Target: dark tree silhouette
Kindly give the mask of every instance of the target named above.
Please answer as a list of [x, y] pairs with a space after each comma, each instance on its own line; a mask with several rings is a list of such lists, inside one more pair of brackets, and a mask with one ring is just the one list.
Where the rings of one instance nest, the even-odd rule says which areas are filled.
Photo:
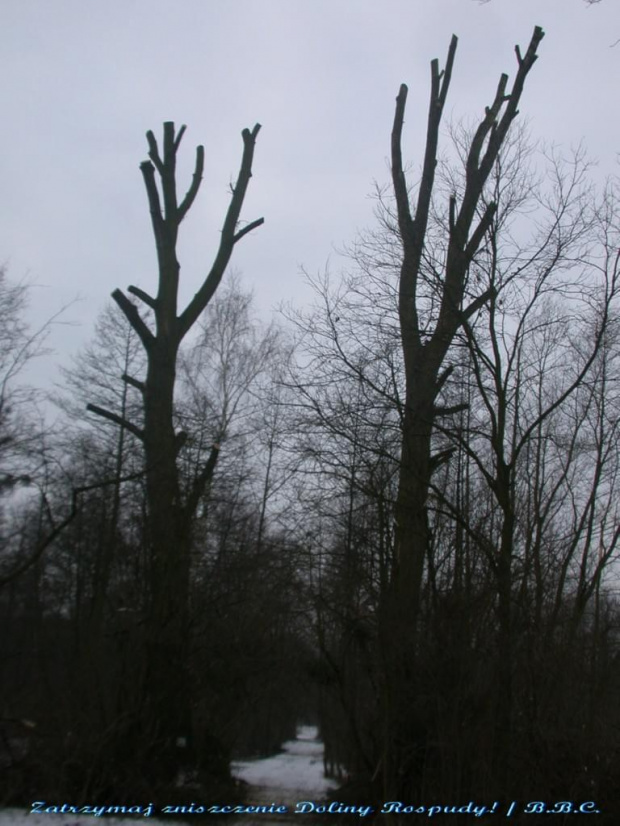
[[508, 75], [502, 74], [493, 100], [475, 131], [465, 159], [465, 182], [459, 204], [456, 194], [450, 197], [445, 259], [438, 267], [434, 299], [437, 312], [429, 325], [421, 326], [419, 298], [422, 285], [426, 238], [432, 206], [441, 119], [451, 79], [458, 38], [452, 37], [444, 70], [440, 72], [437, 59], [431, 63], [431, 89], [425, 153], [416, 202], [413, 210], [402, 160], [401, 144], [408, 87], [403, 84], [397, 98], [391, 143], [392, 176], [402, 254], [400, 272], [398, 306], [405, 375], [405, 394], [395, 532], [395, 561], [390, 590], [382, 607], [382, 642], [386, 655], [385, 742], [382, 764], [385, 792], [397, 793], [400, 779], [413, 777], [411, 741], [416, 739], [419, 723], [411, 717], [411, 690], [415, 672], [415, 640], [423, 577], [424, 562], [430, 540], [427, 504], [432, 475], [450, 454], [431, 454], [434, 421], [458, 411], [437, 407], [437, 399], [452, 370], [443, 363], [459, 328], [494, 296], [491, 288], [470, 299], [465, 295], [469, 268], [488, 231], [496, 211], [495, 202], [481, 203], [483, 190], [517, 112], [525, 81], [537, 57], [536, 51], [545, 33], [536, 26], [525, 55], [516, 47], [518, 69], [512, 88], [508, 91]]
[[[147, 133], [150, 159], [140, 164], [147, 194], [157, 252], [159, 274], [157, 294], [153, 296], [132, 285], [127, 291], [142, 301], [152, 313], [154, 330], [141, 316], [136, 305], [118, 288], [112, 296], [141, 340], [147, 359], [146, 379], [124, 376], [124, 381], [140, 390], [143, 400], [144, 425], [140, 427], [109, 410], [92, 405], [88, 409], [128, 430], [144, 444], [148, 523], [150, 597], [145, 626], [146, 653], [142, 681], [142, 706], [128, 733], [133, 742], [141, 741], [152, 777], [171, 780], [185, 752], [178, 751], [191, 745], [191, 723], [186, 661], [191, 529], [195, 509], [214, 471], [220, 447], [214, 443], [190, 490], [182, 493], [177, 458], [187, 436], [174, 428], [174, 394], [179, 346], [215, 294], [237, 242], [264, 222], [262, 217], [240, 228], [239, 218], [251, 175], [255, 143], [261, 124], [241, 132], [244, 143], [242, 161], [221, 232], [220, 244], [210, 270], [186, 308], [178, 312], [179, 264], [177, 256], [177, 239], [180, 225], [195, 199], [201, 184], [204, 162], [204, 147], [198, 146], [192, 183], [180, 204], [176, 195], [176, 157], [186, 126], [176, 133], [173, 122], [165, 122], [162, 155], [152, 131]], [[160, 178], [161, 196], [157, 185], [156, 175]]]

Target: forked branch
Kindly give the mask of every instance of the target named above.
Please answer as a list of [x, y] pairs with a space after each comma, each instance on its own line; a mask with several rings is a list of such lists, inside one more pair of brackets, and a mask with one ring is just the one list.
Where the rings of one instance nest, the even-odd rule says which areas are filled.
[[237, 229], [241, 211], [252, 172], [252, 164], [256, 139], [261, 127], [257, 123], [252, 130], [244, 129], [242, 135], [244, 146], [241, 165], [236, 182], [232, 190], [232, 195], [222, 229], [219, 247], [211, 270], [200, 288], [179, 317], [179, 341], [182, 339], [209, 303], [217, 288], [228, 264], [235, 244], [251, 231], [264, 223], [264, 218], [256, 219], [241, 230]]

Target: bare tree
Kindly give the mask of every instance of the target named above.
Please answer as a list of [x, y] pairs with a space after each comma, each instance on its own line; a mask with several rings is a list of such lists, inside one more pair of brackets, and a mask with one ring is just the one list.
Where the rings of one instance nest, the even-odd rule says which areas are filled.
[[[215, 443], [195, 479], [193, 489], [184, 498], [179, 479], [178, 456], [187, 435], [174, 430], [174, 396], [178, 354], [181, 343], [216, 293], [236, 244], [246, 235], [263, 223], [262, 217], [240, 228], [240, 214], [251, 175], [255, 143], [261, 125], [243, 131], [243, 158], [222, 229], [219, 247], [210, 270], [185, 308], [178, 312], [179, 264], [176, 245], [180, 225], [193, 203], [200, 188], [204, 163], [204, 147], [198, 146], [192, 183], [179, 203], [176, 182], [176, 157], [186, 126], [176, 133], [173, 122], [165, 122], [162, 154], [152, 132], [147, 133], [150, 159], [141, 164], [156, 245], [159, 271], [157, 295], [153, 296], [133, 285], [127, 289], [152, 311], [154, 330], [141, 316], [136, 305], [119, 289], [112, 295], [143, 344], [147, 359], [146, 378], [124, 375], [124, 381], [142, 392], [144, 423], [142, 427], [107, 409], [90, 407], [92, 411], [124, 427], [144, 444], [150, 561], [150, 600], [146, 621], [146, 654], [143, 707], [132, 737], [140, 740], [149, 756], [149, 771], [154, 777], [173, 778], [179, 760], [179, 748], [189, 744], [191, 728], [186, 659], [190, 562], [189, 547], [195, 506], [212, 476], [220, 448]], [[161, 196], [156, 181], [156, 175], [160, 178]]]
[[[539, 184], [533, 187], [518, 159], [524, 154], [518, 143], [499, 156], [484, 199], [492, 198], [498, 206], [484, 245], [472, 268], [475, 281], [491, 293], [490, 300], [462, 325], [460, 346], [469, 352], [461, 373], [460, 401], [467, 401], [460, 420], [437, 423], [436, 427], [465, 457], [470, 479], [480, 479], [477, 496], [493, 502], [487, 523], [475, 526], [476, 512], [448, 505], [451, 514], [485, 554], [496, 601], [496, 679], [494, 765], [508, 773], [514, 745], [514, 676], [518, 647], [517, 630], [533, 610], [538, 640], [556, 638], [558, 613], [574, 598], [569, 570], [578, 575], [574, 619], [579, 626], [586, 605], [616, 549], [617, 537], [611, 505], [615, 494], [610, 486], [617, 458], [615, 430], [600, 410], [612, 404], [609, 388], [610, 356], [614, 308], [619, 294], [615, 197], [609, 190], [600, 206], [588, 179], [588, 163], [581, 148], [569, 161], [552, 154]], [[509, 227], [519, 213], [519, 235], [529, 235], [528, 243], [518, 242]], [[524, 233], [529, 213], [536, 216], [530, 233]], [[599, 554], [595, 564], [592, 543], [598, 542]], [[542, 632], [550, 623], [549, 638]]]
[[[49, 455], [48, 433], [39, 404], [42, 399], [42, 393], [24, 381], [24, 372], [32, 361], [47, 353], [46, 340], [52, 326], [64, 312], [64, 307], [35, 330], [31, 329], [25, 317], [28, 301], [28, 286], [22, 283], [10, 283], [4, 266], [0, 266], [0, 495], [8, 494], [21, 486], [33, 490], [38, 485], [43, 489]], [[16, 579], [35, 564], [75, 515], [73, 505], [69, 515], [60, 521], [50, 525], [49, 533], [39, 538], [30, 554], [25, 554], [21, 524], [2, 519], [4, 515], [0, 509], [0, 553], [3, 558], [0, 565], [0, 587]], [[49, 513], [49, 504], [42, 494], [42, 505]]]
[[45, 340], [54, 319], [49, 320], [38, 330], [32, 332], [24, 316], [28, 302], [28, 287], [23, 284], [12, 284], [7, 277], [6, 269], [3, 265], [0, 269], [0, 493], [20, 484], [28, 484], [41, 455], [41, 439], [42, 427], [36, 420], [38, 394], [23, 381], [23, 373], [30, 362], [45, 352]]
[[[452, 370], [443, 364], [457, 332], [494, 294], [491, 288], [477, 294], [468, 293], [469, 269], [490, 228], [497, 206], [492, 200], [480, 210], [481, 195], [516, 114], [525, 81], [536, 59], [536, 51], [545, 33], [537, 26], [525, 54], [516, 46], [518, 68], [512, 87], [508, 92], [508, 76], [502, 74], [493, 100], [473, 135], [465, 161], [465, 184], [460, 198], [450, 196], [447, 233], [441, 255], [430, 259], [425, 254], [436, 172], [440, 124], [453, 70], [458, 38], [452, 38], [444, 72], [440, 72], [437, 59], [431, 63], [431, 89], [425, 155], [413, 211], [402, 159], [401, 141], [408, 88], [403, 84], [398, 95], [392, 135], [392, 177], [402, 251], [398, 304], [405, 375], [405, 391], [399, 483], [396, 507], [395, 563], [391, 592], [383, 605], [382, 634], [386, 657], [385, 744], [381, 767], [386, 791], [397, 791], [400, 778], [411, 777], [413, 760], [410, 744], [398, 748], [409, 719], [412, 737], [418, 725], [412, 718], [410, 693], [415, 666], [415, 634], [429, 535], [427, 504], [432, 474], [447, 459], [447, 454], [432, 454], [432, 437], [435, 421], [456, 411], [439, 408], [436, 401]], [[424, 280], [432, 284], [431, 318], [422, 323]]]

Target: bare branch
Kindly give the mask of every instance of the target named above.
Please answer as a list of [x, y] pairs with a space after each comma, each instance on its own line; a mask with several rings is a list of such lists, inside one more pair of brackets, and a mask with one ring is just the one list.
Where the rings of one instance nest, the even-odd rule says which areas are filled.
[[0, 588], [6, 585], [17, 578], [28, 570], [38, 561], [45, 551], [74, 519], [77, 514], [78, 508], [77, 496], [81, 491], [81, 489], [74, 489], [72, 496], [72, 505], [71, 510], [67, 517], [56, 526], [52, 530], [45, 539], [40, 542], [32, 555], [7, 574], [0, 575]]
[[[36, 563], [45, 551], [57, 538], [67, 526], [71, 523], [78, 513], [78, 498], [80, 494], [111, 485], [134, 480], [143, 476], [145, 471], [140, 471], [120, 478], [117, 477], [88, 485], [73, 488], [71, 502], [71, 509], [67, 517], [53, 527], [50, 533], [42, 540], [38, 544], [36, 549], [30, 557], [15, 568], [9, 573], [0, 576], [0, 588], [6, 585], [24, 573]], [[42, 494], [44, 506], [53, 525], [49, 504], [46, 497]]]
[[438, 394], [443, 387], [448, 379], [454, 371], [454, 365], [448, 365], [439, 375], [436, 382], [436, 387]]
[[132, 327], [141, 339], [143, 345], [147, 351], [151, 348], [155, 339], [153, 335], [141, 317], [135, 305], [125, 295], [119, 288], [112, 293], [112, 297], [121, 309]]
[[504, 141], [510, 125], [518, 113], [518, 106], [526, 79], [529, 72], [537, 59], [537, 49], [545, 35], [541, 27], [536, 26], [525, 55], [519, 64], [517, 74], [510, 93], [506, 99], [507, 105], [494, 133], [491, 137], [484, 157], [480, 165], [480, 173], [485, 181], [490, 171], [497, 158], [500, 148]]
[[495, 287], [490, 287], [470, 303], [467, 308], [463, 311], [462, 316], [466, 321], [468, 319], [478, 311], [489, 301], [497, 295], [497, 291]]
[[147, 193], [152, 224], [158, 253], [160, 255], [163, 247], [164, 237], [164, 220], [162, 215], [160, 199], [155, 179], [155, 170], [153, 165], [150, 161], [145, 161], [140, 164], [140, 169], [142, 173]]
[[186, 124], [181, 125], [181, 126], [174, 142], [174, 148], [176, 152], [179, 147], [186, 129]]
[[453, 415], [457, 413], [462, 412], [468, 409], [470, 405], [467, 403], [456, 404], [458, 405], [448, 406], [435, 406], [433, 409], [433, 416], [443, 417]]
[[[496, 121], [502, 106], [506, 100], [505, 92], [508, 80], [508, 75], [502, 74], [499, 80], [494, 100], [490, 107], [485, 107], [485, 116], [475, 132], [467, 158], [466, 169], [468, 189], [473, 185], [480, 190], [482, 183], [478, 178], [480, 167], [479, 160], [483, 145], [486, 138]], [[464, 201], [468, 199], [464, 196]]]
[[487, 232], [490, 228], [497, 209], [496, 203], [490, 202], [486, 208], [482, 218], [473, 233], [465, 249], [465, 255], [467, 266], [471, 262]]
[[200, 500], [213, 476], [219, 455], [220, 445], [216, 442], [212, 447], [207, 461], [198, 475], [195, 479], [185, 505], [185, 512], [189, 515], [194, 513]]
[[448, 448], [438, 452], [430, 457], [430, 464], [433, 471], [437, 470], [440, 466], [448, 462], [453, 455], [456, 451], [456, 448]]
[[396, 201], [400, 232], [404, 244], [409, 237], [413, 223], [410, 208], [407, 184], [402, 161], [402, 132], [404, 121], [404, 115], [408, 91], [406, 84], [402, 84], [396, 99], [396, 107], [391, 138], [392, 170], [393, 185]]
[[132, 377], [127, 374], [122, 374], [121, 378], [125, 383], [133, 387], [138, 390], [142, 393], [144, 393], [146, 388], [145, 383]]
[[187, 333], [213, 296], [221, 280], [230, 259], [235, 243], [249, 231], [262, 223], [263, 219], [258, 219], [236, 234], [236, 230], [247, 189], [252, 173], [252, 164], [256, 139], [261, 126], [257, 123], [252, 130], [244, 129], [242, 135], [244, 146], [241, 165], [222, 229], [220, 244], [215, 260], [209, 273], [201, 287], [179, 317], [179, 341]]
[[[196, 150], [196, 156], [195, 169], [193, 175], [192, 182], [188, 191], [178, 209], [178, 215], [177, 220], [179, 225], [193, 203], [200, 187], [204, 168], [204, 147], [200, 144]], [[183, 134], [180, 131], [179, 135]], [[180, 139], [177, 136], [177, 141]], [[178, 143], [174, 145], [178, 146]]]
[[250, 232], [256, 228], [264, 224], [264, 218], [260, 218], [255, 220], [247, 225], [241, 230], [240, 230], [234, 235], [233, 242], [236, 243], [243, 237]]
[[129, 293], [134, 295], [140, 299], [151, 308], [155, 310], [157, 303], [156, 299], [151, 296], [141, 289], [135, 286], [130, 285], [127, 289]]
[[142, 441], [144, 441], [144, 431], [126, 419], [112, 412], [93, 404], [88, 403], [86, 407], [87, 410], [120, 426], [130, 432]]
[[176, 150], [174, 130], [174, 123], [170, 121], [164, 122], [164, 152], [163, 169], [161, 174], [166, 224], [169, 235], [174, 236], [179, 223], [177, 213], [176, 178]]
[[163, 172], [163, 164], [160, 157], [156, 139], [153, 132], [150, 129], [146, 134], [147, 141], [149, 146], [149, 157], [161, 175]]

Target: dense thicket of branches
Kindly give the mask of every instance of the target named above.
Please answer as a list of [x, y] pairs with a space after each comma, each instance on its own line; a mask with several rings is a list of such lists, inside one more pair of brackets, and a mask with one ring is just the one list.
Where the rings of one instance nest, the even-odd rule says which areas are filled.
[[536, 145], [515, 115], [543, 33], [537, 28], [509, 89], [505, 75], [480, 122], [439, 129], [457, 49], [453, 39], [443, 74], [433, 61], [427, 149], [417, 186], [401, 151], [406, 86], [399, 92], [392, 135], [392, 184], [377, 191], [377, 224], [353, 243], [344, 272], [314, 278], [315, 305], [286, 312], [288, 330], [256, 320], [251, 298], [234, 275], [220, 283], [234, 244], [261, 222], [237, 223], [257, 131], [244, 133], [244, 160], [214, 266], [187, 309], [177, 312], [177, 229], [199, 189], [202, 151], [187, 196], [177, 205], [174, 161], [182, 133], [165, 124], [163, 156], [149, 132], [150, 161], [142, 166], [159, 254], [159, 295], [129, 288], [146, 306], [142, 315], [122, 292], [102, 314], [90, 345], [73, 360], [57, 398], [61, 425], [47, 435], [23, 407], [34, 398], [19, 380], [20, 370], [41, 348], [24, 323], [25, 293], [0, 274], [0, 391], [0, 767], [0, 803], [59, 797], [90, 801], [121, 796], [184, 802], [199, 789], [203, 800], [235, 794], [229, 774], [231, 757], [273, 753], [302, 720], [320, 725], [327, 772], [347, 783], [338, 798], [457, 801], [462, 799], [597, 800], [603, 822], [615, 822], [620, 781], [620, 612], [616, 582], [620, 533], [620, 205], [615, 181], [595, 189], [584, 149], [565, 154]]

